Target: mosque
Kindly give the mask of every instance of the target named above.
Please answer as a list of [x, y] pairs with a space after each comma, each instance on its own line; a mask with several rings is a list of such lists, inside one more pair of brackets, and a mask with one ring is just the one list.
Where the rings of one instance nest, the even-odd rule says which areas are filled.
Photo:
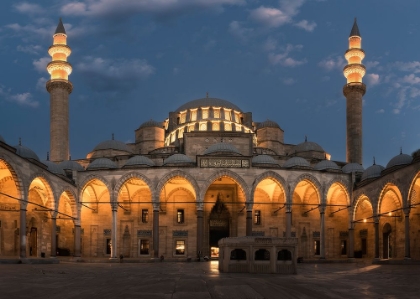
[[68, 101], [73, 87], [69, 79], [72, 68], [67, 59], [71, 52], [61, 19], [53, 36], [53, 44], [48, 51], [52, 58], [47, 69], [52, 78], [45, 84], [50, 96], [50, 157], [42, 162], [34, 152], [20, 143], [12, 147], [0, 135], [0, 258], [17, 257], [21, 259], [64, 256], [70, 256], [77, 260], [100, 258], [115, 259], [121, 257], [142, 261], [163, 257], [170, 260], [184, 260], [218, 256], [218, 241], [225, 237], [248, 236], [298, 238], [298, 257], [305, 259], [346, 259], [359, 258], [384, 259], [420, 259], [420, 150], [408, 155], [402, 153], [392, 158], [385, 167], [374, 164], [366, 169], [362, 168], [362, 99], [367, 87], [362, 81], [366, 69], [362, 63], [365, 54], [361, 46], [361, 37], [356, 21], [352, 27], [345, 56], [348, 63], [344, 68], [345, 83], [343, 93], [346, 99], [346, 162], [335, 161], [319, 144], [307, 140], [297, 145], [284, 143], [284, 130], [273, 120], [257, 121], [235, 104], [223, 99], [207, 97], [190, 101], [169, 113], [168, 118], [162, 121], [148, 120], [135, 129], [135, 142], [127, 144], [114, 139], [101, 142], [87, 154], [85, 159], [69, 160], [69, 128]]

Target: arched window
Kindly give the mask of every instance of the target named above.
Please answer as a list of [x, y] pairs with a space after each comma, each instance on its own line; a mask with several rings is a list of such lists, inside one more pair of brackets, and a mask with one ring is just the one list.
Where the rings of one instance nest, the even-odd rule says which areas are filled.
[[285, 261], [288, 260], [292, 260], [292, 255], [290, 251], [286, 249], [284, 249], [278, 252], [277, 260]]
[[235, 249], [231, 251], [230, 260], [246, 260], [246, 252], [242, 249]]
[[260, 249], [255, 252], [255, 258], [256, 262], [258, 260], [270, 260], [270, 252], [268, 250], [264, 249]]

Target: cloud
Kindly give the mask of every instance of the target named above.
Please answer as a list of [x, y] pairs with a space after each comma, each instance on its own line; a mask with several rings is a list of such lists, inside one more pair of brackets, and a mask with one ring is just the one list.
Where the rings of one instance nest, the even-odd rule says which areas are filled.
[[272, 27], [276, 28], [281, 26], [291, 21], [291, 16], [288, 15], [279, 9], [260, 6], [259, 8], [252, 10], [250, 14], [250, 18], [254, 21], [264, 25], [268, 27]]
[[45, 12], [45, 10], [40, 6], [39, 5], [26, 2], [22, 2], [13, 6], [19, 12], [23, 14], [33, 15], [36, 14], [44, 14]]
[[253, 29], [243, 27], [240, 22], [236, 21], [232, 21], [229, 25], [228, 32], [238, 39], [244, 42], [248, 41], [253, 32]]
[[56, 26], [43, 27], [37, 26], [30, 24], [23, 26], [19, 24], [15, 23], [11, 24], [9, 24], [5, 26], [7, 28], [19, 34], [24, 36], [27, 39], [35, 39], [39, 40], [40, 36], [42, 38], [48, 38], [48, 37], [52, 38], [53, 33], [55, 32]]
[[208, 51], [215, 47], [217, 43], [215, 40], [211, 39], [210, 39], [203, 45], [205, 46], [203, 46], [206, 51]]
[[138, 81], [143, 80], [155, 73], [155, 68], [149, 64], [146, 60], [138, 59], [120, 59], [114, 60], [88, 56], [83, 58], [83, 62], [78, 63], [75, 68], [84, 77], [91, 88], [100, 92], [103, 91], [114, 91], [117, 89], [131, 90], [136, 88]]
[[206, 0], [184, 0], [180, 1], [172, 0], [160, 0], [124, 1], [124, 5], [121, 5], [121, 0], [86, 0], [67, 3], [61, 7], [61, 12], [63, 15], [78, 16], [112, 17], [130, 17], [139, 14], [145, 14], [152, 15], [156, 17], [160, 17], [175, 16], [185, 14], [195, 10], [209, 10], [223, 11], [223, 7], [229, 5], [241, 5], [245, 4], [245, 0], [214, 0], [210, 1]]
[[420, 71], [420, 61], [413, 61], [411, 62], [396, 62], [390, 67], [395, 67], [402, 71], [417, 73], [419, 73]]
[[18, 51], [30, 54], [39, 54], [39, 53], [42, 49], [43, 48], [39, 45], [28, 45], [26, 46], [18, 45], [17, 48]]
[[33, 60], [33, 64], [35, 69], [39, 72], [41, 73], [45, 73], [46, 71], [46, 67], [49, 62], [51, 62], [51, 57], [44, 57], [37, 60]]
[[303, 64], [307, 62], [306, 59], [300, 60], [296, 60], [290, 57], [289, 56], [292, 51], [299, 51], [304, 47], [301, 45], [293, 45], [289, 44], [283, 49], [282, 53], [269, 53], [268, 55], [269, 63], [272, 65], [277, 65], [279, 64], [288, 67], [295, 67]]
[[287, 78], [282, 81], [284, 83], [282, 84], [288, 85], [292, 85], [296, 83], [297, 81], [295, 79], [291, 78]]
[[344, 59], [340, 56], [337, 56], [333, 57], [329, 57], [325, 59], [318, 63], [318, 65], [328, 71], [337, 70], [342, 70], [345, 65], [345, 63]]
[[376, 111], [375, 112], [375, 113], [382, 114], [386, 111], [384, 109], [380, 109]]
[[318, 25], [314, 22], [310, 22], [306, 20], [303, 20], [299, 22], [294, 24], [295, 26], [303, 29], [309, 32], [312, 32], [315, 28]]
[[36, 89], [41, 91], [45, 91], [46, 93], [46, 82], [49, 80], [46, 78], [42, 77], [37, 80]]
[[278, 42], [276, 41], [278, 40], [269, 37], [266, 41], [263, 46], [263, 49], [268, 52], [274, 51], [277, 47]]
[[419, 84], [420, 82], [420, 77], [415, 76], [414, 74], [409, 74], [411, 75], [407, 75], [403, 77], [401, 81], [405, 83], [412, 84], [410, 85]]
[[0, 87], [0, 96], [4, 98], [8, 101], [15, 103], [21, 106], [26, 106], [30, 107], [35, 108], [39, 106], [39, 102], [33, 100], [33, 95], [27, 92], [25, 93], [11, 94], [10, 90], [6, 90], [5, 91], [3, 87]]
[[377, 67], [379, 64], [379, 62], [377, 61], [368, 61], [365, 63], [364, 64], [366, 67], [368, 69]]
[[379, 74], [372, 73], [367, 75], [366, 76], [366, 77], [368, 85], [373, 86], [379, 84], [380, 80], [380, 78]]

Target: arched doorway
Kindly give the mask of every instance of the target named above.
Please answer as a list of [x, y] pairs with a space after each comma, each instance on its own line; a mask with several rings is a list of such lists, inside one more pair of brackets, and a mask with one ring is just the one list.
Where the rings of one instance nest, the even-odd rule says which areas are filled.
[[389, 259], [391, 256], [392, 258], [392, 250], [391, 241], [390, 243], [392, 229], [391, 225], [388, 223], [386, 223], [383, 228], [383, 258], [385, 259]]
[[223, 202], [222, 203], [223, 196], [221, 192], [218, 193], [216, 202], [211, 211], [209, 218], [209, 241], [211, 258], [219, 258], [219, 252], [218, 241], [223, 238], [229, 237], [230, 227], [230, 214], [227, 208]]

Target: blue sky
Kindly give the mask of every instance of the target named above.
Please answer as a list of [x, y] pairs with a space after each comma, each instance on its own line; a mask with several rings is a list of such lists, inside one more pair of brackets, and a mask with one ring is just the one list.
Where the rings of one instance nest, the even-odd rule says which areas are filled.
[[60, 15], [63, 19], [72, 53], [68, 60], [74, 68], [69, 80], [75, 85], [70, 98], [70, 150], [73, 159], [83, 158], [100, 142], [111, 138], [113, 132], [116, 139], [126, 142], [134, 142], [134, 129], [151, 118], [162, 122], [172, 110], [186, 102], [209, 95], [233, 102], [246, 112], [251, 111], [255, 121], [274, 120], [285, 130], [285, 143], [297, 144], [307, 139], [318, 143], [338, 161], [345, 161], [345, 99], [342, 94], [344, 57], [354, 17], [358, 19], [367, 70], [364, 80], [367, 86], [363, 109], [364, 167], [370, 166], [375, 155], [377, 164], [384, 165], [403, 148], [403, 152], [410, 154], [420, 147], [420, 59], [419, 55], [420, 1], [366, 0], [291, 0], [277, 1], [237, 0], [89, 0], [69, 1], [59, 0], [22, 2], [11, 0], [2, 0], [0, 14], [0, 134], [10, 145], [16, 145], [20, 136], [24, 145], [30, 147], [44, 160], [49, 149], [49, 95], [45, 89], [45, 83], [49, 78], [45, 68], [50, 59], [47, 52]]

